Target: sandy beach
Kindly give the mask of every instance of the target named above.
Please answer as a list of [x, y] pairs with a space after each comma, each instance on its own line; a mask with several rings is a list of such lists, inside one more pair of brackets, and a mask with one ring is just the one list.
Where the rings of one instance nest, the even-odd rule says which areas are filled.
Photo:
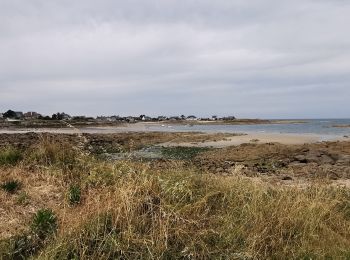
[[[255, 143], [259, 144], [268, 143], [279, 143], [288, 145], [297, 144], [314, 143], [322, 141], [322, 136], [301, 134], [300, 135], [284, 134], [273, 134], [257, 133], [255, 134], [249, 134], [237, 136], [230, 137], [223, 140], [216, 141], [194, 142], [168, 142], [161, 145], [166, 146], [173, 146], [196, 147], [206, 147], [221, 148], [231, 146], [240, 145], [244, 143]], [[338, 140], [343, 140], [339, 138]]]

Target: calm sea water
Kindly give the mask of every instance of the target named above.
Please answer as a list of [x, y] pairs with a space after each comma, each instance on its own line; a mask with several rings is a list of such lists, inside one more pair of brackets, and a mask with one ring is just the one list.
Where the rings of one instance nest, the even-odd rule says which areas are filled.
[[269, 124], [247, 125], [192, 125], [194, 126], [186, 125], [169, 125], [165, 124], [163, 127], [157, 126], [153, 126], [149, 127], [150, 130], [159, 131], [194, 131], [215, 132], [238, 133], [271, 133], [294, 134], [310, 134], [333, 137], [342, 137], [346, 135], [350, 136], [350, 128], [338, 128], [332, 126], [339, 125], [350, 125], [350, 119], [314, 119], [312, 120], [302, 120], [307, 122], [306, 123], [294, 124]]
[[[346, 136], [350, 136], [350, 128], [338, 128], [332, 126], [339, 125], [350, 125], [350, 119], [318, 119], [316, 120], [302, 120], [307, 122], [306, 123], [294, 124], [269, 124], [247, 125], [181, 125], [164, 123], [164, 125], [147, 125], [143, 127], [138, 127], [134, 125], [130, 125], [129, 127], [90, 127], [78, 129], [82, 132], [87, 133], [117, 133], [133, 131], [151, 131], [174, 132], [179, 132], [196, 131], [201, 132], [216, 133], [220, 132], [225, 133], [269, 133], [292, 134], [303, 134], [318, 135], [324, 140]], [[0, 129], [0, 133], [12, 133], [35, 132], [73, 133], [77, 132], [72, 129], [42, 129]]]

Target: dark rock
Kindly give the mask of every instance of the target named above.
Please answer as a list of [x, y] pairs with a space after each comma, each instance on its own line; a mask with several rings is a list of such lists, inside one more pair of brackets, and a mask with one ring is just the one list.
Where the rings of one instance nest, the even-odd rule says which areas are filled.
[[294, 160], [301, 163], [307, 163], [308, 162], [305, 156], [303, 155], [298, 155], [294, 157]]
[[289, 176], [285, 176], [281, 178], [283, 179], [281, 180], [293, 180], [293, 178]]
[[350, 165], [350, 155], [340, 155], [337, 161], [337, 164]]
[[329, 156], [325, 154], [323, 154], [320, 159], [319, 162], [321, 164], [334, 164], [335, 161]]
[[336, 180], [340, 179], [340, 177], [337, 173], [333, 172], [329, 174], [329, 178], [332, 180]]
[[217, 173], [221, 173], [225, 171], [224, 170], [223, 168], [217, 168], [216, 171]]
[[291, 162], [289, 165], [289, 166], [294, 167], [305, 167], [305, 163], [297, 162], [299, 161], [293, 161], [295, 162]]

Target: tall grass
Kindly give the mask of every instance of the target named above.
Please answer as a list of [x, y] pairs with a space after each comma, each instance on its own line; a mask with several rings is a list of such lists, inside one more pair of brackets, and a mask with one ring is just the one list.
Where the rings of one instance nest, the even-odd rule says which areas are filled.
[[339, 258], [350, 257], [350, 221], [348, 213], [344, 208], [350, 197], [348, 190], [316, 185], [303, 189], [293, 187], [285, 188], [277, 188], [236, 176], [227, 178], [205, 175], [199, 175], [190, 171], [171, 171], [160, 173], [151, 172], [120, 174], [116, 183], [92, 195], [89, 202], [81, 208], [81, 220], [71, 222], [67, 219], [57, 239], [39, 255], [41, 259], [73, 259], [177, 259], [181, 258], [236, 259], [261, 259], [272, 258], [276, 259], [299, 258], [311, 259], [328, 257]]
[[43, 165], [52, 166], [56, 165], [67, 168], [72, 168], [76, 162], [79, 152], [77, 149], [70, 144], [66, 142], [62, 142], [58, 140], [52, 140], [48, 138], [43, 138], [40, 143], [28, 150], [26, 158], [26, 163], [34, 163], [38, 165]]
[[[68, 145], [48, 141], [39, 145], [24, 162], [46, 167], [43, 175], [58, 171], [69, 194], [68, 204], [80, 204], [73, 207], [67, 207], [67, 197], [63, 194], [61, 203], [55, 206], [54, 211], [38, 211], [29, 225], [35, 234], [42, 234], [45, 240], [34, 247], [30, 247], [31, 240], [26, 236], [0, 243], [0, 256], [14, 256], [19, 243], [24, 243], [26, 250], [22, 250], [23, 254], [34, 259], [322, 259], [326, 258], [343, 259], [350, 259], [350, 190], [319, 183], [308, 186], [299, 187], [275, 186], [242, 176], [238, 168], [231, 177], [198, 173], [197, 169], [189, 167], [183, 168], [181, 163], [167, 170], [156, 170], [151, 168], [149, 164], [129, 161], [115, 163], [99, 161], [80, 153]], [[81, 200], [81, 189], [84, 189], [84, 200]], [[74, 178], [66, 178], [70, 174], [74, 174]], [[54, 235], [46, 236], [46, 231]]]

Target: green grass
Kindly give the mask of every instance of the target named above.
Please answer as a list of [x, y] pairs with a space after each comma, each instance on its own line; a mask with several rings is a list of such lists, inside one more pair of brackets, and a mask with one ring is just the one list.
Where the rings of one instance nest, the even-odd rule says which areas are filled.
[[50, 209], [41, 209], [34, 215], [31, 227], [33, 232], [41, 239], [45, 239], [48, 236], [56, 232], [57, 228], [57, 218], [54, 212]]
[[5, 181], [0, 187], [7, 192], [11, 194], [13, 194], [18, 191], [21, 187], [21, 183], [19, 181], [15, 180], [8, 180], [10, 181]]
[[2, 148], [0, 151], [0, 166], [13, 166], [15, 165], [22, 160], [23, 157], [21, 151], [11, 147], [7, 147], [9, 148]]
[[77, 185], [72, 185], [69, 187], [68, 194], [68, 198], [70, 205], [75, 205], [80, 203], [81, 201], [81, 188]]

